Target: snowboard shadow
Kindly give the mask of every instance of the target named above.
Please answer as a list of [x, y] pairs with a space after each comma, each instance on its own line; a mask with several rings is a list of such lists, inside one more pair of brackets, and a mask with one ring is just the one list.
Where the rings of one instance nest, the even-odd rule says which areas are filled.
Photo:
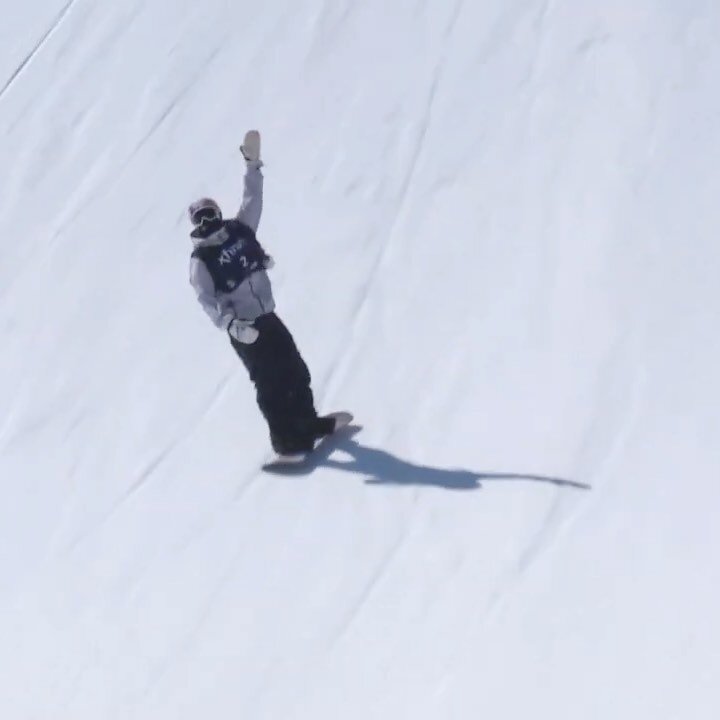
[[[482, 482], [533, 482], [580, 490], [590, 490], [591, 486], [580, 482], [550, 476], [522, 473], [478, 472], [462, 469], [446, 469], [422, 465], [403, 460], [386, 451], [360, 444], [355, 437], [362, 430], [361, 426], [351, 426], [328, 439], [301, 465], [284, 467], [277, 474], [292, 475], [307, 475], [320, 466], [364, 476], [366, 484], [372, 485], [433, 486], [453, 490], [470, 490], [482, 488]], [[331, 457], [337, 450], [349, 456], [348, 460], [335, 459]]]

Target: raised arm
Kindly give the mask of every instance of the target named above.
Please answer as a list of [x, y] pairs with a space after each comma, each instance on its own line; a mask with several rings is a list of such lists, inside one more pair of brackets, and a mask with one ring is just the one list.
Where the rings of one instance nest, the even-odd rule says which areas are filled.
[[236, 218], [248, 226], [256, 232], [259, 224], [263, 205], [263, 185], [264, 179], [261, 169], [262, 163], [259, 161], [249, 161], [244, 179], [244, 189], [242, 203]]

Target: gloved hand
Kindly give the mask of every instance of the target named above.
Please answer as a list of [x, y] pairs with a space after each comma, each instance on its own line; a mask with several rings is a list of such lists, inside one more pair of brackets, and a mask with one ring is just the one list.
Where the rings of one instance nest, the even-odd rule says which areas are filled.
[[232, 319], [227, 328], [229, 335], [239, 343], [247, 344], [251, 344], [255, 342], [259, 336], [259, 332], [250, 322], [237, 319]]
[[262, 167], [263, 164], [260, 158], [260, 152], [261, 142], [259, 132], [255, 130], [251, 130], [246, 133], [243, 143], [240, 147], [240, 150], [248, 166], [252, 166], [258, 168]]

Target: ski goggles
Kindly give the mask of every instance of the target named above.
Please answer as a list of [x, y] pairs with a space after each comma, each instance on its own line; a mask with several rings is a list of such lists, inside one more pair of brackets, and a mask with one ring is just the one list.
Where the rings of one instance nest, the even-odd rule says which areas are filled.
[[191, 217], [191, 220], [194, 225], [201, 225], [205, 221], [211, 221], [219, 219], [219, 214], [216, 208], [210, 207], [203, 207], [194, 212]]

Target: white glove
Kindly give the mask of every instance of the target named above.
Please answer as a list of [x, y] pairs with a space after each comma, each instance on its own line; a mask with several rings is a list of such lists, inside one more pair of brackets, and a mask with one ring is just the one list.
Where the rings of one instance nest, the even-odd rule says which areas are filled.
[[263, 164], [260, 158], [261, 141], [259, 132], [255, 130], [251, 130], [246, 133], [243, 143], [240, 147], [240, 150], [247, 164], [256, 168], [260, 168]]
[[251, 344], [255, 342], [259, 336], [258, 330], [249, 322], [236, 319], [232, 319], [227, 328], [229, 335], [239, 343], [247, 344]]

